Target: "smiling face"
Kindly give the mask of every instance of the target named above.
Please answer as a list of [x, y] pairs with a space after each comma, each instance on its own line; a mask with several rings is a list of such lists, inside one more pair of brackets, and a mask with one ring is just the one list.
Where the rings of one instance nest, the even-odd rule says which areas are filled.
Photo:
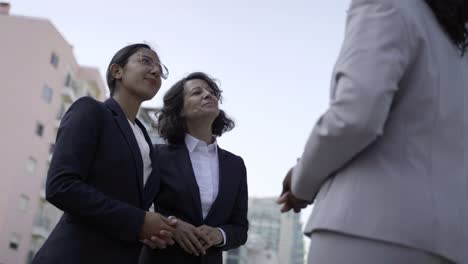
[[116, 64], [112, 65], [112, 72], [114, 77], [120, 85], [117, 91], [122, 90], [127, 94], [132, 95], [142, 101], [151, 100], [156, 94], [161, 86], [161, 72], [159, 59], [155, 52], [147, 48], [141, 48], [129, 57], [126, 64], [122, 67]]
[[198, 119], [207, 119], [213, 122], [219, 114], [219, 99], [216, 95], [215, 91], [210, 87], [206, 81], [199, 79], [193, 79], [186, 82], [184, 86], [183, 97], [183, 107], [181, 112], [181, 116], [185, 118], [187, 122], [191, 122]]

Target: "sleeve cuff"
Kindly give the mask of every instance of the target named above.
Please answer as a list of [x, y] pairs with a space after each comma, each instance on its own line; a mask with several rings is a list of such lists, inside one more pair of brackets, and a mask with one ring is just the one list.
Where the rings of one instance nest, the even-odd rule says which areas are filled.
[[311, 193], [311, 188], [307, 188], [305, 187], [310, 185], [304, 183], [303, 180], [301, 183], [301, 174], [303, 169], [302, 166], [302, 161], [298, 159], [298, 163], [294, 166], [292, 173], [291, 180], [291, 191], [295, 197], [304, 200], [311, 202], [313, 201], [313, 196], [310, 195], [314, 193], [312, 191]]
[[216, 247], [222, 247], [226, 245], [226, 235], [224, 231], [220, 228], [216, 228], [222, 233], [223, 239], [222, 244], [221, 242], [218, 246], [217, 244]]

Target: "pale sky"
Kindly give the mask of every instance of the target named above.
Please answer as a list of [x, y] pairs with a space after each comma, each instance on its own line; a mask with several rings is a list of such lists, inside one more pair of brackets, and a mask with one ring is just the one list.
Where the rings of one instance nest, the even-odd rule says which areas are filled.
[[[163, 95], [173, 83], [192, 71], [203, 71], [220, 80], [224, 98], [221, 108], [236, 121], [236, 128], [218, 139], [219, 146], [243, 157], [247, 167], [249, 193], [251, 197], [279, 196], [283, 177], [301, 154], [308, 136], [316, 120], [326, 110], [332, 68], [337, 57], [343, 37], [346, 13], [350, 0], [313, 1], [309, 0], [170, 0], [166, 1], [154, 0], [113, 1], [11, 0], [11, 14], [49, 19], [73, 47], [78, 64], [98, 67], [103, 78], [109, 61], [115, 52], [126, 45], [138, 42], [146, 42], [154, 47], [170, 71], [169, 79], [165, 81], [156, 97], [145, 105], [161, 106]], [[302, 216], [303, 220], [307, 219], [310, 208]]]

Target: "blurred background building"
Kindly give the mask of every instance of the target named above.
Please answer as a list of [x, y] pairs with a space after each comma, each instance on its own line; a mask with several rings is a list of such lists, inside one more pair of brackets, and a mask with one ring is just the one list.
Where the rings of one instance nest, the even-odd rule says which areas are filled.
[[157, 113], [162, 109], [158, 107], [155, 107], [141, 106], [138, 113], [137, 118], [142, 122], [146, 129], [153, 144], [165, 144], [165, 142], [160, 136], [155, 125], [157, 122]]
[[2, 133], [0, 140], [1, 173], [0, 182], [0, 264], [20, 264], [27, 263], [50, 233], [61, 215], [60, 211], [45, 201], [44, 188], [46, 175], [53, 151], [56, 134], [60, 120], [73, 101], [82, 96], [91, 96], [102, 101], [105, 96], [105, 87], [98, 69], [79, 65], [74, 57], [72, 45], [66, 41], [50, 21], [28, 17], [15, 16], [9, 15], [10, 5], [6, 3], [0, 3], [0, 77], [2, 88], [2, 95], [0, 99], [0, 110], [3, 114]]
[[225, 253], [224, 262], [226, 264], [304, 264], [304, 243], [302, 231], [302, 225], [300, 221], [300, 214], [295, 214], [291, 212], [280, 214], [280, 207], [276, 202], [276, 198], [255, 198], [249, 197], [249, 207], [248, 216], [250, 224], [248, 236], [248, 240], [245, 246], [238, 248], [240, 249], [231, 250]]

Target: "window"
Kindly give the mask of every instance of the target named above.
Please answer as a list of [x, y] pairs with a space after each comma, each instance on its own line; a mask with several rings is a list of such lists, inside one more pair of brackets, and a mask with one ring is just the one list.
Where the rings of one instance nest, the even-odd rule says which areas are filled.
[[32, 263], [32, 261], [35, 255], [35, 252], [32, 250], [31, 249], [28, 253], [27, 258], [27, 263]]
[[27, 162], [26, 167], [27, 172], [32, 173], [34, 173], [36, 170], [37, 161], [33, 157], [29, 157]]
[[35, 131], [38, 136], [42, 137], [44, 131], [44, 127], [42, 123], [38, 122], [37, 121], [36, 127], [36, 131]]
[[55, 144], [53, 143], [52, 142], [49, 146], [49, 154], [53, 154], [55, 149]]
[[65, 80], [65, 87], [69, 87], [72, 88], [73, 92], [76, 93], [80, 90], [80, 86], [81, 86], [80, 82], [74, 79], [70, 73], [68, 73]]
[[238, 264], [239, 262], [239, 260], [235, 259], [227, 259], [227, 264]]
[[61, 120], [64, 115], [66, 111], [66, 108], [64, 104], [63, 103], [60, 107], [59, 111], [57, 112], [57, 116], [56, 116], [58, 120]]
[[27, 208], [29, 201], [29, 197], [23, 194], [21, 195], [20, 196], [20, 197], [18, 205], [18, 210], [23, 211], [25, 211]]
[[51, 65], [52, 65], [56, 68], [58, 67], [59, 59], [57, 55], [58, 54], [52, 53], [51, 56], [50, 61]]
[[65, 86], [67, 87], [71, 87], [71, 81], [72, 83], [71, 75], [69, 74], [67, 74], [65, 82]]
[[47, 103], [51, 103], [53, 94], [53, 90], [48, 86], [46, 84], [43, 88], [42, 93], [42, 97]]
[[18, 234], [14, 233], [13, 232], [10, 238], [9, 245], [9, 247], [10, 249], [17, 250], [19, 246], [20, 240], [20, 236]]

